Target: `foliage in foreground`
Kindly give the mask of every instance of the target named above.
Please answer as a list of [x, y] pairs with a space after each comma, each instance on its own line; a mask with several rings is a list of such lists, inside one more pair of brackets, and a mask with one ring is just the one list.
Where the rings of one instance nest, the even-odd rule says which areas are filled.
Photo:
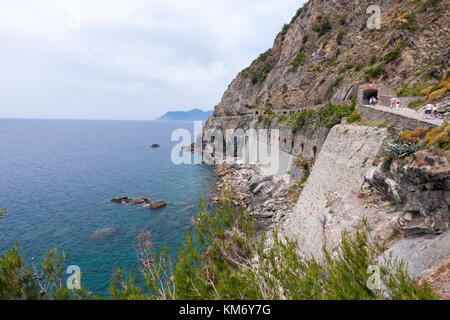
[[[293, 241], [280, 241], [276, 229], [268, 239], [256, 226], [254, 220], [247, 218], [244, 212], [237, 210], [233, 204], [231, 194], [226, 190], [222, 198], [222, 205], [212, 214], [208, 212], [206, 205], [203, 201], [193, 235], [187, 235], [186, 244], [179, 254], [179, 260], [172, 274], [167, 268], [160, 268], [164, 264], [170, 266], [165, 253], [162, 258], [154, 260], [151, 254], [151, 260], [155, 262], [154, 266], [148, 264], [144, 270], [146, 279], [150, 278], [155, 295], [147, 298], [180, 299], [434, 299], [430, 285], [416, 283], [406, 274], [405, 265], [401, 262], [388, 259], [381, 267], [382, 290], [371, 290], [367, 288], [368, 271], [369, 265], [377, 265], [377, 259], [385, 248], [378, 242], [370, 240], [368, 226], [362, 221], [355, 235], [343, 233], [342, 244], [332, 253], [324, 251], [325, 262], [314, 259], [300, 259], [298, 252], [298, 244]], [[134, 284], [127, 280], [117, 278], [114, 284], [115, 297], [123, 298], [123, 292], [136, 292]]]
[[[253, 219], [249, 219], [243, 211], [237, 210], [232, 201], [231, 191], [224, 190], [221, 199], [221, 204], [210, 214], [206, 201], [202, 202], [193, 233], [186, 235], [186, 243], [180, 251], [177, 264], [173, 264], [170, 260], [167, 247], [161, 252], [154, 250], [148, 231], [143, 232], [138, 239], [138, 257], [147, 288], [139, 287], [131, 275], [124, 278], [120, 269], [115, 273], [111, 282], [111, 299], [383, 299], [435, 299], [429, 284], [417, 283], [408, 277], [403, 263], [388, 259], [381, 267], [382, 290], [371, 290], [367, 288], [368, 266], [377, 264], [377, 260], [384, 248], [376, 241], [369, 240], [368, 226], [362, 221], [354, 236], [343, 232], [342, 244], [331, 253], [324, 250], [324, 261], [299, 258], [297, 242], [280, 240], [275, 229], [269, 237], [259, 230]], [[0, 299], [62, 299], [79, 298], [86, 299], [90, 296], [82, 289], [71, 295], [62, 285], [62, 267], [65, 256], [54, 249], [44, 258], [40, 274], [25, 267], [16, 247], [1, 258], [0, 266]]]

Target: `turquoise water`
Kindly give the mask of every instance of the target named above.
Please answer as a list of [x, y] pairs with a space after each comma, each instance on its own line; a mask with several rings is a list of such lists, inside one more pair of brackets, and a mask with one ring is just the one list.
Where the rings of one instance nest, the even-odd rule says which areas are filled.
[[[193, 123], [160, 122], [47, 120], [18, 120], [0, 119], [0, 207], [8, 208], [8, 212], [0, 223], [0, 254], [13, 247], [15, 240], [19, 241], [21, 255], [29, 262], [32, 257], [41, 258], [44, 252], [56, 246], [67, 253], [66, 265], [77, 265], [81, 268], [83, 286], [102, 295], [109, 294], [109, 284], [113, 271], [120, 266], [127, 275], [130, 271], [138, 275], [135, 247], [137, 236], [143, 229], [151, 230], [153, 243], [157, 249], [167, 242], [175, 256], [187, 230], [192, 228], [191, 217], [197, 215], [200, 196], [209, 196], [216, 178], [211, 168], [204, 165], [175, 165], [171, 162], [170, 153], [176, 142], [170, 141], [173, 129], [185, 128], [193, 132]], [[155, 212], [143, 207], [110, 203], [110, 199], [120, 196], [139, 197], [170, 201], [168, 206]], [[88, 239], [97, 229], [105, 227], [117, 228], [118, 232], [113, 238], [103, 243], [94, 243]], [[156, 150], [149, 147], [156, 142], [162, 146]]]

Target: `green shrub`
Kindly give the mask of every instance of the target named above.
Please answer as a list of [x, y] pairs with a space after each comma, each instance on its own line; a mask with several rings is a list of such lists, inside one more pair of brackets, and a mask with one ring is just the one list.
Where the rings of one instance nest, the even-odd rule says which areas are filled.
[[374, 56], [372, 56], [369, 62], [369, 66], [371, 66], [375, 64], [377, 60], [377, 58], [374, 54]]
[[384, 68], [381, 64], [374, 68], [371, 68], [365, 71], [366, 76], [373, 78], [378, 76], [381, 75], [382, 72]]
[[401, 26], [401, 28], [406, 29], [412, 32], [418, 30], [419, 28], [416, 23], [416, 15], [413, 13], [411, 13], [406, 16], [407, 22], [403, 23]]
[[308, 42], [309, 35], [304, 35], [303, 40], [302, 38], [302, 43], [305, 44], [306, 44], [307, 40]]
[[334, 85], [334, 86], [338, 86], [342, 81], [344, 78], [342, 77], [338, 77], [335, 82]]
[[396, 91], [397, 96], [420, 96], [423, 88], [422, 87], [420, 84], [415, 85], [415, 86], [410, 88], [407, 82], [406, 84], [401, 85]]
[[314, 105], [318, 105], [322, 103], [322, 102], [321, 98], [317, 98], [314, 102]]
[[301, 50], [294, 59], [291, 63], [291, 67], [290, 70], [296, 70], [298, 66], [302, 63], [304, 58], [306, 57], [305, 53], [303, 53], [302, 48]]
[[361, 118], [359, 114], [351, 114], [348, 118], [348, 123], [350, 123], [350, 124], [360, 120], [360, 118]]
[[393, 140], [391, 140], [388, 144], [388, 146], [385, 152], [386, 155], [388, 160], [402, 159], [416, 152], [417, 151], [417, 147], [415, 145], [411, 144], [405, 144], [399, 141]]
[[332, 27], [329, 21], [327, 20], [320, 25], [321, 26], [317, 25], [313, 25], [313, 31], [314, 31], [318, 33], [318, 37], [320, 37], [327, 33], [328, 32], [332, 29]]
[[400, 51], [405, 47], [405, 42], [401, 42], [399, 46], [397, 46], [397, 48], [391, 51], [387, 54], [385, 55], [384, 59], [385, 63], [388, 63], [395, 59], [400, 55]]
[[337, 36], [336, 41], [337, 45], [341, 45], [342, 43], [343, 38], [345, 34], [342, 30]]
[[284, 24], [281, 32], [281, 36], [283, 41], [285, 40], [285, 36], [289, 29], [290, 25], [288, 24]]

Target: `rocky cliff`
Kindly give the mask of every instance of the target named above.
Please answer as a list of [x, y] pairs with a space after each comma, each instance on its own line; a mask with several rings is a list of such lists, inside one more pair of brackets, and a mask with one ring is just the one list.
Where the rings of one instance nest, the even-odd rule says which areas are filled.
[[[449, 68], [449, 19], [448, 0], [385, 0], [376, 2], [365, 0], [311, 0], [304, 7], [300, 8], [290, 23], [285, 25], [274, 41], [273, 47], [261, 55], [247, 68], [238, 74], [224, 94], [222, 99], [215, 109], [214, 115], [238, 115], [260, 106], [264, 106], [276, 109], [283, 109], [301, 106], [309, 106], [330, 101], [349, 101], [355, 96], [359, 84], [370, 82], [383, 83], [397, 90], [397, 95], [414, 96], [422, 96], [423, 103], [427, 100], [441, 99], [448, 92], [449, 86], [448, 82], [440, 83]], [[371, 4], [379, 4], [381, 16], [381, 28], [373, 30], [367, 28], [366, 23], [371, 14], [366, 11]]]
[[[222, 130], [279, 129], [280, 172], [269, 177], [258, 165], [218, 165], [219, 183], [229, 185], [236, 191], [235, 202], [265, 226], [278, 226], [281, 235], [299, 240], [301, 255], [322, 257], [322, 247], [332, 252], [340, 241], [342, 230], [352, 230], [362, 218], [366, 218], [375, 236], [384, 241], [389, 248], [387, 252], [409, 264], [408, 273], [430, 280], [440, 296], [450, 298], [449, 176], [450, 170], [449, 131], [446, 127], [437, 131], [442, 147], [438, 153], [424, 154], [420, 164], [395, 161], [387, 171], [381, 159], [390, 140], [398, 138], [400, 132], [424, 127], [433, 128], [437, 124], [363, 108], [361, 86], [378, 83], [387, 96], [399, 95], [412, 108], [418, 109], [432, 101], [444, 115], [449, 108], [449, 19], [448, 0], [383, 0], [378, 3], [381, 10], [381, 29], [369, 30], [366, 23], [371, 14], [366, 11], [373, 1], [357, 0], [311, 0], [301, 9], [276, 37], [273, 48], [262, 54], [233, 80], [204, 129]], [[211, 146], [215, 140], [209, 138], [202, 140], [202, 147]], [[350, 125], [346, 121], [347, 116], [362, 120]], [[232, 142], [224, 140], [224, 144], [230, 146]]]

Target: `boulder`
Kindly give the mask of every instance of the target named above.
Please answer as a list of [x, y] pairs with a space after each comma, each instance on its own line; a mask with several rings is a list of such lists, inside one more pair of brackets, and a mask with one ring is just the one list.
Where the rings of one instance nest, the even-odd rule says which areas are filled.
[[134, 205], [146, 204], [150, 202], [149, 199], [143, 198], [136, 198], [134, 199], [128, 199], [126, 202], [126, 203]]
[[153, 148], [158, 148], [161, 146], [158, 144], [154, 144], [150, 147]]
[[269, 185], [269, 181], [265, 181], [261, 183], [252, 191], [255, 194], [259, 193], [262, 190]]
[[111, 200], [109, 201], [116, 203], [121, 203], [125, 201], [125, 203], [128, 199], [128, 197], [123, 197], [119, 198], [114, 198]]

